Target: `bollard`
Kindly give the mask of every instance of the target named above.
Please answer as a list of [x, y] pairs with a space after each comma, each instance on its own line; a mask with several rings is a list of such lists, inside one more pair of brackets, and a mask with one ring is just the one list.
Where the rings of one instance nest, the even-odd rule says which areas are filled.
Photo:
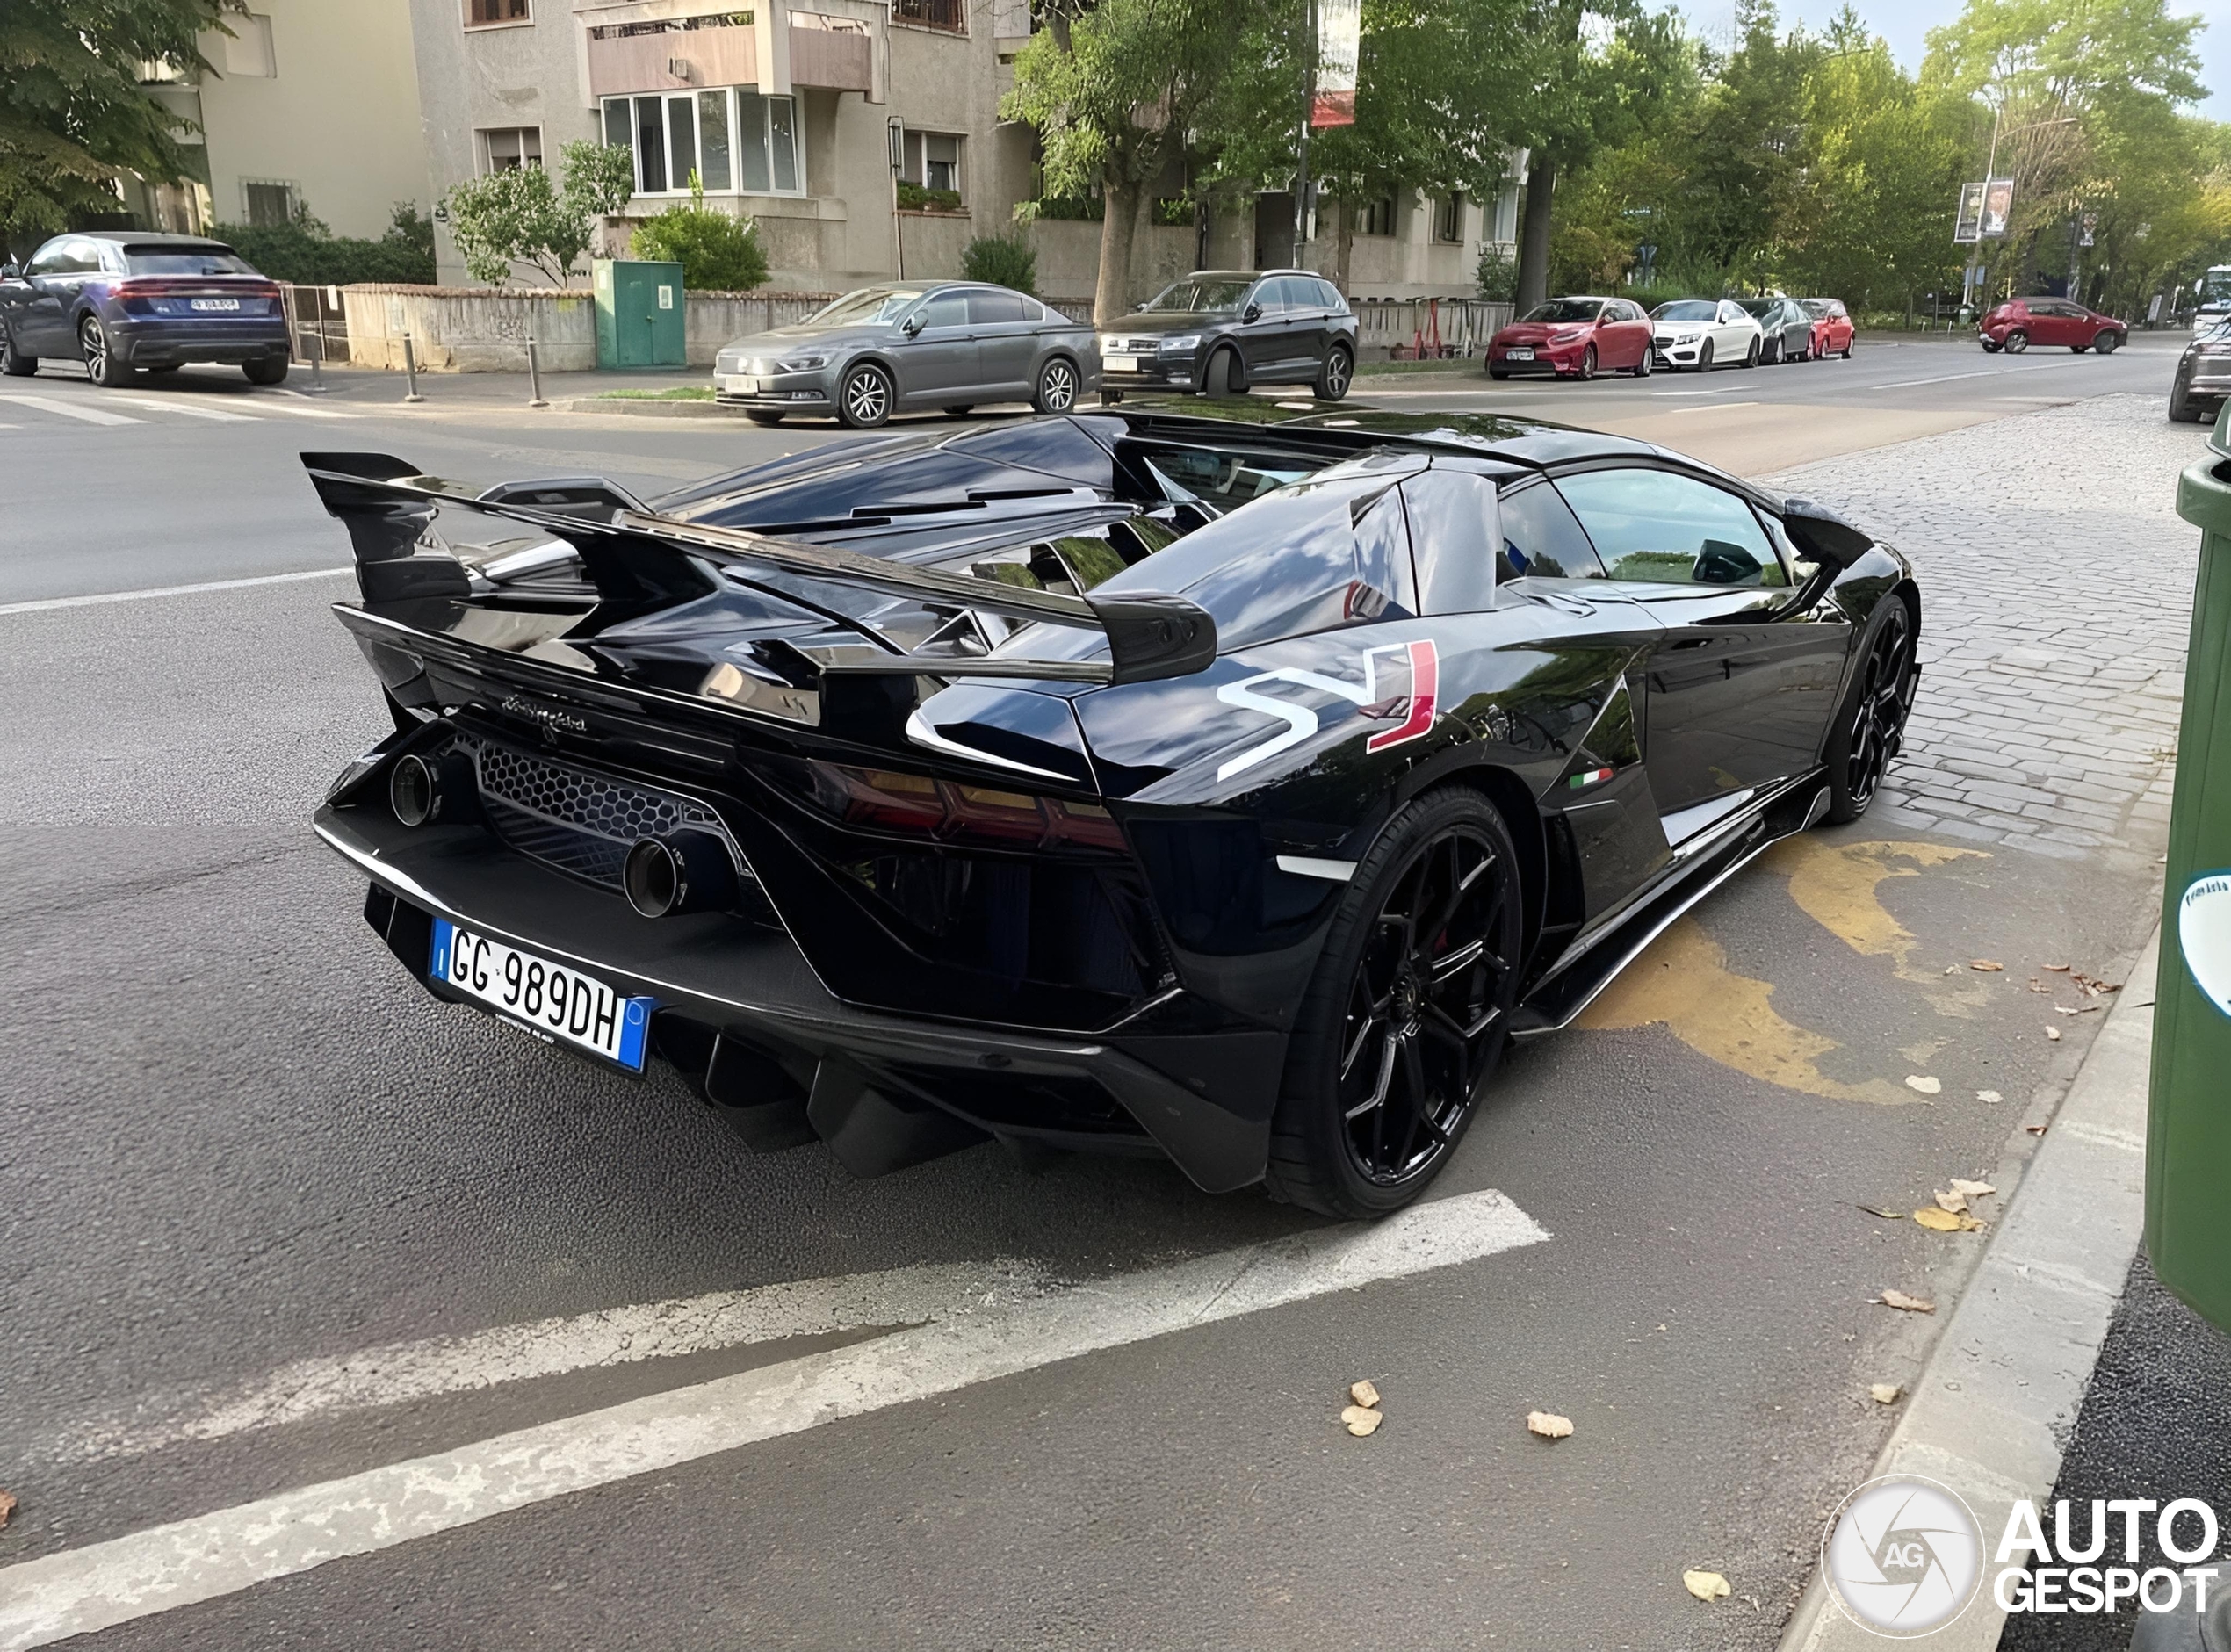
[[2220, 415], [2206, 458], [2183, 472], [2177, 490], [2177, 513], [2202, 530], [2172, 805], [2155, 1021], [2147, 1157], [2147, 1244], [2156, 1274], [2170, 1290], [2220, 1328], [2231, 1329], [2231, 403]]
[[318, 339], [318, 349], [311, 362], [313, 372], [313, 391], [322, 393], [325, 388], [321, 377], [321, 364], [325, 350], [325, 341], [321, 327]]
[[526, 350], [531, 384], [531, 400], [528, 405], [535, 408], [546, 408], [549, 404], [543, 397], [540, 386], [538, 350], [536, 341], [531, 333], [526, 341]]
[[403, 400], [407, 403], [421, 403], [425, 399], [418, 393], [413, 336], [407, 332], [403, 336], [405, 364], [408, 390]]

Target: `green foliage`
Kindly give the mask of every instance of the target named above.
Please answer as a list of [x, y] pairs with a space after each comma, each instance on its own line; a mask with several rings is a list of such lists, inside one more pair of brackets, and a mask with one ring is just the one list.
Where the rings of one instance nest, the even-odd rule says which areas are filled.
[[902, 178], [896, 183], [898, 206], [903, 210], [944, 212], [960, 212], [964, 204], [960, 193], [957, 191], [930, 188]]
[[262, 272], [281, 281], [312, 285], [343, 285], [361, 283], [431, 285], [436, 278], [431, 221], [411, 201], [395, 204], [390, 229], [378, 240], [335, 236], [302, 206], [292, 221], [280, 226], [217, 225], [212, 232]]
[[1013, 235], [980, 237], [971, 242], [962, 253], [962, 272], [966, 279], [992, 283], [1036, 296], [1036, 253], [1024, 235], [1019, 233]]
[[469, 271], [477, 280], [497, 286], [510, 279], [515, 263], [527, 263], [553, 285], [562, 286], [594, 242], [602, 219], [617, 212], [633, 195], [633, 157], [629, 148], [577, 140], [563, 146], [564, 180], [561, 187], [542, 166], [528, 165], [458, 183], [443, 198], [451, 229]]
[[1484, 243], [1477, 262], [1476, 278], [1482, 299], [1509, 303], [1515, 299], [1518, 272], [1516, 261], [1494, 243]]
[[126, 170], [155, 182], [179, 182], [191, 169], [174, 115], [136, 83], [141, 62], [168, 62], [188, 71], [206, 68], [196, 44], [203, 32], [222, 27], [224, 16], [245, 11], [244, 0], [0, 0], [0, 240], [22, 241], [64, 228], [74, 220], [120, 211], [116, 181]]
[[1191, 227], [1195, 221], [1197, 207], [1194, 198], [1182, 196], [1156, 198], [1152, 204], [1152, 222], [1164, 227]]
[[1050, 220], [1100, 221], [1104, 215], [1105, 199], [1100, 194], [1079, 197], [1053, 197], [1026, 202], [1018, 206], [1016, 214], [1019, 221], [1029, 222], [1042, 219]]
[[631, 242], [632, 256], [682, 264], [685, 289], [699, 292], [746, 292], [764, 284], [769, 277], [769, 263], [757, 235], [755, 220], [705, 207], [703, 185], [694, 170], [690, 175], [691, 199], [687, 206], [677, 203], [646, 221], [634, 231]]

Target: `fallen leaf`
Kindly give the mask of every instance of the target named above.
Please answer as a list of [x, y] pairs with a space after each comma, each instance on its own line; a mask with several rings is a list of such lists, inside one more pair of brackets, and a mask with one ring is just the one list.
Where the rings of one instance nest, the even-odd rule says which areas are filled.
[[1903, 1080], [1907, 1087], [1924, 1095], [1934, 1095], [1939, 1093], [1942, 1086], [1939, 1079], [1931, 1076], [1910, 1075]]
[[2093, 1013], [2105, 1006], [2097, 1005], [2089, 1005], [2074, 1008], [2055, 1006], [2056, 1012], [2063, 1015], [2073, 1016], [2088, 1013]]
[[1902, 1385], [1892, 1383], [1876, 1383], [1870, 1386], [1869, 1392], [1870, 1397], [1878, 1403], [1887, 1405], [1895, 1403], [1902, 1397], [1903, 1391]]
[[2041, 1136], [2046, 1134], [2049, 1127], [2046, 1125], [2032, 1125], [2025, 1127], [2027, 1132], [2035, 1136]]
[[1950, 1192], [1939, 1191], [1933, 1194], [1935, 1203], [1939, 1209], [1957, 1215], [1963, 1212], [1967, 1208], [1967, 1198], [1956, 1183]]
[[1683, 1583], [1689, 1592], [1697, 1598], [1708, 1602], [1727, 1597], [1732, 1592], [1728, 1580], [1719, 1573], [1692, 1569], [1683, 1571]]
[[2057, 1028], [2047, 1027], [2044, 1029], [2046, 1037], [2050, 1041], [2058, 1042], [2061, 1040], [2062, 1035]]
[[2038, 993], [2048, 993], [2053, 990], [2039, 978], [2032, 977], [2027, 984], [2027, 990]]
[[1383, 1412], [1359, 1405], [1349, 1405], [1341, 1412], [1340, 1419], [1353, 1437], [1367, 1437], [1375, 1432], [1383, 1419]]
[[1902, 1221], [1906, 1220], [1906, 1213], [1896, 1209], [1864, 1205], [1858, 1207], [1866, 1213], [1884, 1219]]
[[1955, 976], [1960, 972], [1960, 966], [1956, 965], [1947, 966], [1944, 972], [1945, 976]]
[[1349, 1390], [1350, 1397], [1355, 1405], [1367, 1408], [1376, 1408], [1379, 1404], [1381, 1396], [1374, 1383], [1368, 1378], [1353, 1382]]
[[1884, 1304], [1902, 1311], [1933, 1314], [1936, 1310], [1936, 1303], [1927, 1299], [1915, 1297], [1893, 1288], [1885, 1288], [1878, 1299]]
[[1529, 1412], [1525, 1419], [1529, 1432], [1548, 1439], [1562, 1439], [1570, 1436], [1574, 1431], [1574, 1425], [1569, 1418], [1560, 1415], [1536, 1410]]
[[1918, 1224], [1933, 1231], [1948, 1232], [1960, 1230], [1962, 1218], [1959, 1215], [1932, 1206], [1916, 1209], [1912, 1214], [1912, 1219]]
[[1978, 1100], [1989, 1104], [1997, 1104], [2004, 1100], [2002, 1093], [1993, 1088], [1976, 1091], [1975, 1094]]
[[1988, 1182], [1954, 1178], [1951, 1179], [1950, 1185], [1952, 1191], [1968, 1199], [1994, 1194], [1997, 1192], [1996, 1188]]
[[0, 1490], [0, 1528], [4, 1528], [18, 1505], [18, 1500], [12, 1494], [4, 1490]]
[[2002, 972], [2005, 966], [2001, 963], [1988, 959], [1975, 959], [1970, 961], [1968, 967], [1971, 970], [1978, 972]]
[[2067, 973], [2070, 971], [2071, 966], [2067, 963], [2047, 963], [2041, 966], [2044, 970], [2053, 972]]

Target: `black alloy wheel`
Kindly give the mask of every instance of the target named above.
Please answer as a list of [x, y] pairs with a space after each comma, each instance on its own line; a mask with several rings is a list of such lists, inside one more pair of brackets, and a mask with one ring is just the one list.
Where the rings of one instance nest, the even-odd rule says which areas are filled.
[[0, 325], [0, 372], [11, 377], [29, 377], [36, 374], [39, 358], [21, 355], [17, 352], [10, 332], [4, 325]]
[[116, 387], [127, 384], [132, 377], [131, 371], [112, 351], [104, 328], [97, 317], [87, 316], [80, 324], [79, 336], [86, 375], [90, 380], [105, 387]]
[[1868, 628], [1853, 682], [1830, 735], [1826, 755], [1831, 801], [1825, 819], [1835, 825], [1857, 819], [1872, 804], [1890, 763], [1899, 753], [1917, 684], [1911, 615], [1903, 600], [1895, 595], [1881, 601]]
[[1317, 399], [1327, 401], [1339, 401], [1344, 398], [1351, 385], [1353, 375], [1353, 361], [1347, 346], [1336, 344], [1327, 354], [1322, 369], [1313, 388]]
[[1076, 366], [1065, 357], [1057, 357], [1048, 360], [1040, 370], [1032, 400], [1033, 408], [1041, 414], [1058, 414], [1068, 412], [1075, 404], [1079, 389], [1079, 379]]
[[843, 379], [839, 395], [839, 418], [846, 427], [856, 429], [876, 428], [887, 422], [896, 396], [889, 374], [877, 364], [865, 362], [851, 370]]
[[1398, 812], [1356, 870], [1342, 899], [1297, 1018], [1273, 1130], [1266, 1181], [1274, 1196], [1328, 1216], [1354, 1219], [1382, 1216], [1412, 1202], [1448, 1161], [1503, 1056], [1522, 961], [1523, 900], [1515, 848], [1500, 814], [1484, 796], [1460, 785], [1429, 793]]
[[2009, 333], [2004, 342], [2003, 348], [2008, 354], [2020, 354], [2026, 350], [2030, 343], [2027, 332], [2017, 329]]
[[1595, 345], [1592, 343], [1585, 347], [1578, 372], [1578, 377], [1584, 381], [1592, 380], [1596, 377], [1598, 365], [1598, 356]]

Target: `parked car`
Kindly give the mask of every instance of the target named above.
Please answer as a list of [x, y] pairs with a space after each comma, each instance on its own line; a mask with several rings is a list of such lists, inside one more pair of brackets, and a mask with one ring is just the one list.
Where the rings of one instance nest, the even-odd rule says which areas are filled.
[[834, 415], [848, 429], [881, 426], [894, 411], [935, 408], [959, 415], [982, 402], [1028, 401], [1041, 413], [1064, 413], [1099, 386], [1100, 364], [1091, 329], [1022, 293], [1000, 286], [964, 281], [877, 285], [847, 293], [803, 321], [733, 340], [717, 353], [714, 370], [716, 400], [744, 408], [754, 422], [772, 426], [791, 415]]
[[1639, 306], [1625, 299], [1590, 296], [1550, 299], [1494, 335], [1486, 351], [1486, 371], [1492, 379], [1505, 379], [1515, 374], [1542, 373], [1588, 379], [1601, 371], [1648, 375], [1652, 367], [1652, 328]]
[[109, 388], [126, 384], [141, 371], [163, 373], [188, 363], [238, 364], [252, 384], [276, 385], [285, 378], [292, 350], [279, 288], [222, 242], [199, 237], [123, 230], [66, 234], [42, 243], [25, 267], [0, 263], [0, 373], [29, 377], [43, 358], [80, 362], [91, 380]]
[[2204, 418], [2213, 418], [2227, 397], [2231, 397], [2231, 317], [2218, 317], [2198, 334], [2181, 353], [2170, 389], [2169, 416], [2174, 422], [2197, 422]]
[[[646, 505], [595, 479], [460, 487], [377, 451], [308, 454], [311, 483], [355, 545], [360, 595], [334, 610], [372, 660], [398, 730], [345, 765], [315, 815], [318, 835], [369, 888], [357, 903], [317, 898], [333, 922], [355, 907], [408, 975], [461, 1013], [501, 1016], [607, 1073], [675, 1070], [758, 1151], [820, 1143], [854, 1174], [873, 1175], [992, 1139], [1168, 1157], [1207, 1191], [1250, 1186], [1343, 1219], [1384, 1216], [1426, 1191], [1490, 1094], [1510, 1041], [1567, 1025], [1657, 931], [1777, 840], [1866, 813], [1897, 752], [1914, 696], [1924, 593], [1906, 559], [1828, 510], [1629, 439], [1517, 417], [1199, 403], [901, 434], [831, 461], [828, 448], [703, 481]], [[427, 1040], [372, 1007], [364, 1038]], [[526, 531], [527, 549], [475, 547]]]
[[1197, 390], [1213, 397], [1237, 394], [1258, 385], [1304, 385], [1322, 400], [1339, 400], [1350, 388], [1357, 354], [1357, 321], [1347, 301], [1332, 283], [1307, 271], [1196, 271], [1171, 284], [1139, 310], [1099, 328], [1103, 387], [1119, 394], [1126, 389]]
[[2021, 353], [2032, 345], [2064, 345], [2079, 353], [2090, 349], [2106, 355], [2127, 341], [2127, 325], [2115, 318], [2096, 312], [2073, 300], [2045, 297], [2009, 299], [1983, 314], [1979, 323], [1980, 343], [1986, 352]]
[[1701, 372], [1733, 363], [1747, 367], [1756, 365], [1762, 350], [1762, 329], [1757, 319], [1734, 299], [1700, 299], [1669, 300], [1652, 312], [1657, 365], [1673, 369], [1690, 368]]
[[1814, 328], [1812, 317], [1794, 300], [1781, 297], [1740, 299], [1741, 307], [1759, 323], [1761, 330], [1760, 364], [1768, 364], [1808, 359], [1811, 354]]
[[1850, 358], [1856, 328], [1843, 300], [1816, 298], [1800, 301], [1813, 321], [1814, 333], [1811, 354], [1822, 359], [1832, 354]]

